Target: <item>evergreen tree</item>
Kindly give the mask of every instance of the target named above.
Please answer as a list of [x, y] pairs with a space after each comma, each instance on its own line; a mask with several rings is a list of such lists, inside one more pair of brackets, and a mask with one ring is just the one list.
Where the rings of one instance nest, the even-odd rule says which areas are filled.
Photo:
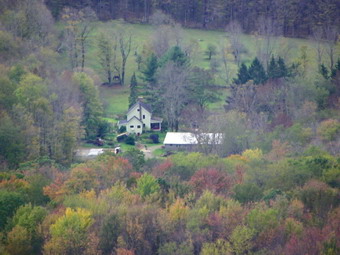
[[286, 77], [288, 76], [288, 70], [285, 63], [283, 58], [279, 57], [278, 61], [277, 62], [279, 73], [279, 78]]
[[249, 73], [250, 79], [252, 79], [256, 85], [260, 84], [264, 84], [267, 80], [266, 72], [265, 71], [263, 66], [260, 61], [256, 58], [255, 58], [252, 63], [249, 69]]
[[240, 67], [237, 75], [239, 77], [236, 79], [234, 79], [234, 83], [239, 84], [244, 84], [251, 79], [250, 78], [249, 72], [247, 67], [243, 62]]
[[130, 87], [129, 105], [130, 108], [134, 103], [135, 105], [138, 96], [138, 92], [137, 87], [138, 86], [136, 77], [135, 73], [134, 73], [131, 78]]
[[83, 73], [75, 73], [73, 76], [74, 83], [78, 85], [81, 93], [82, 102], [84, 110], [82, 124], [84, 125], [87, 139], [92, 139], [97, 138], [100, 125], [102, 121], [103, 111], [102, 105], [99, 96], [99, 92], [93, 81], [87, 74]]
[[280, 70], [278, 64], [277, 64], [275, 59], [273, 55], [268, 66], [267, 75], [268, 75], [268, 79], [275, 79], [280, 77]]
[[321, 64], [320, 67], [320, 72], [322, 76], [326, 79], [329, 79], [329, 72], [327, 68], [324, 64]]
[[174, 46], [165, 54], [162, 60], [162, 65], [169, 61], [172, 61], [177, 64], [175, 65], [182, 66], [188, 64], [188, 58], [179, 46]]
[[145, 82], [150, 83], [155, 83], [156, 79], [155, 80], [155, 76], [158, 66], [159, 68], [157, 57], [153, 52], [147, 59], [144, 67], [141, 71], [141, 73], [144, 75], [141, 77]]

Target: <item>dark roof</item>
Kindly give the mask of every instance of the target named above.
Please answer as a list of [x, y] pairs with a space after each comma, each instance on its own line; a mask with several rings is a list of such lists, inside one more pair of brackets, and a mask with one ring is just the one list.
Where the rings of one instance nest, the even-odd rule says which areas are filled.
[[164, 120], [161, 118], [157, 117], [153, 117], [152, 116], [151, 121], [156, 121], [161, 122]]
[[140, 101], [137, 102], [129, 108], [128, 113], [127, 111], [127, 115], [135, 106], [139, 106], [142, 107], [151, 113], [152, 113], [152, 109], [150, 105], [142, 102]]
[[118, 126], [119, 125], [127, 124], [129, 122], [126, 120], [119, 120], [118, 122]]

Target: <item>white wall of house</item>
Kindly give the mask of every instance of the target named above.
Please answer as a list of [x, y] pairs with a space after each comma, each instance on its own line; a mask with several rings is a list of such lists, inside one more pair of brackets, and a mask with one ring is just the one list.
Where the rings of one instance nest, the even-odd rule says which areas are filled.
[[[138, 103], [128, 114], [127, 116], [127, 120], [129, 120], [135, 116], [136, 117], [141, 119], [141, 120], [145, 125], [144, 131], [145, 130], [149, 130], [151, 127], [151, 113], [144, 108], [142, 106], [141, 109], [139, 109], [139, 105]], [[139, 110], [140, 110], [142, 111], [140, 112]]]
[[128, 133], [142, 134], [143, 129], [143, 125], [138, 119], [134, 118], [132, 119], [127, 123], [126, 128]]

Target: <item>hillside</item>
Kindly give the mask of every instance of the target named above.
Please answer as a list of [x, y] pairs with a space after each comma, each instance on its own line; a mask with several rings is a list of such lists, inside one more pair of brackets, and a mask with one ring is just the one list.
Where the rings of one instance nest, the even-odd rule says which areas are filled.
[[[340, 38], [333, 0], [322, 1], [320, 8], [311, 9], [317, 1], [283, 1], [282, 5], [265, 8], [267, 1], [223, 1], [215, 0], [193, 1], [47, 0], [0, 0], [0, 254], [7, 255], [300, 255], [335, 255], [340, 253]], [[285, 35], [314, 35], [307, 40], [280, 37], [272, 31], [273, 19], [264, 19], [260, 28], [255, 21], [264, 14], [267, 9], [266, 18], [277, 18], [276, 22], [285, 25]], [[116, 128], [116, 122], [132, 104], [129, 119]], [[204, 27], [204, 30], [183, 28], [179, 23], [190, 22], [186, 27]], [[122, 17], [131, 23], [108, 19]], [[169, 131], [179, 142], [170, 141]], [[227, 32], [207, 29], [223, 27]], [[167, 146], [161, 146], [166, 136]]]
[[[115, 119], [117, 115], [121, 115], [125, 113], [128, 107], [129, 86], [129, 82], [133, 73], [136, 71], [138, 82], [143, 83], [139, 78], [141, 74], [138, 71], [135, 53], [140, 53], [145, 45], [149, 44], [158, 27], [156, 26], [135, 24], [131, 24], [121, 21], [110, 21], [103, 23], [98, 23], [94, 24], [86, 62], [88, 67], [94, 70], [99, 77], [97, 80], [98, 84], [105, 81], [105, 76], [99, 62], [98, 53], [98, 46], [95, 39], [100, 33], [104, 33], [113, 37], [114, 33], [117, 29], [122, 29], [132, 34], [133, 50], [127, 61], [126, 78], [126, 86], [110, 88], [104, 87], [100, 88], [102, 97], [104, 101], [107, 117]], [[181, 44], [185, 45], [198, 44], [194, 54], [191, 58], [191, 65], [206, 69], [210, 69], [210, 62], [205, 53], [208, 45], [215, 45], [219, 51], [221, 47], [230, 45], [230, 40], [228, 32], [218, 31], [211, 31], [196, 29], [187, 29], [183, 28], [181, 32]], [[308, 68], [310, 75], [316, 74], [317, 68], [317, 63], [311, 60], [315, 59], [315, 43], [307, 40], [278, 37], [274, 37], [272, 43], [274, 49], [272, 55], [284, 56], [288, 63], [297, 61], [302, 47], [306, 47], [306, 51], [307, 57], [310, 61]], [[229, 70], [227, 81], [226, 80], [220, 52], [212, 58], [217, 62], [218, 67], [216, 71], [214, 83], [223, 86], [228, 86], [237, 75], [237, 64], [229, 54], [228, 58]], [[241, 61], [250, 64], [251, 60], [256, 56], [259, 44], [265, 38], [252, 35], [242, 35], [241, 40], [245, 48], [245, 53], [241, 55]], [[221, 89], [221, 94], [219, 102], [214, 103], [211, 107], [217, 110], [222, 109], [227, 93], [227, 89]]]

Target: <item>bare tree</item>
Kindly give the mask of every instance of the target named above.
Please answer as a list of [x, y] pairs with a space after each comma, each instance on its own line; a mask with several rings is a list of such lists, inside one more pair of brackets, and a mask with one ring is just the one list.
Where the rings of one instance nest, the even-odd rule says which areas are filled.
[[183, 66], [177, 66], [174, 62], [170, 61], [163, 67], [159, 73], [158, 78], [158, 83], [161, 91], [163, 91], [163, 111], [168, 123], [170, 130], [174, 131], [178, 131], [179, 127], [179, 123], [181, 112], [184, 106], [184, 103], [187, 99], [185, 86], [187, 82], [188, 77], [187, 72]]
[[108, 83], [111, 84], [113, 79], [113, 59], [114, 55], [113, 48], [112, 39], [108, 38], [105, 34], [101, 33], [99, 36], [98, 41], [98, 53], [99, 61], [102, 67], [104, 72], [105, 72]]
[[323, 39], [323, 31], [321, 27], [317, 27], [313, 29], [312, 33], [312, 37], [311, 37], [314, 42], [316, 53], [318, 66], [321, 66], [322, 62], [323, 54], [324, 54]]
[[150, 19], [151, 23], [155, 26], [155, 31], [152, 37], [152, 42], [151, 42], [153, 49], [158, 57], [160, 57], [164, 54], [173, 46], [181, 46], [183, 37], [183, 31], [181, 25], [176, 23], [169, 15], [167, 15], [160, 11], [156, 11]]
[[241, 54], [244, 48], [244, 47], [241, 41], [242, 29], [241, 25], [236, 21], [231, 21], [228, 25], [226, 29], [227, 32], [229, 36], [231, 44], [232, 52], [234, 56], [235, 61], [237, 64], [238, 65], [240, 64], [240, 60]]
[[76, 68], [80, 66], [82, 71], [84, 71], [86, 54], [86, 48], [88, 44], [89, 40], [89, 35], [93, 29], [93, 22], [96, 18], [94, 11], [88, 7], [81, 10], [78, 10], [70, 8], [65, 8], [62, 15], [62, 19], [66, 25], [65, 28], [66, 42], [66, 46], [68, 50], [72, 68]]
[[327, 26], [326, 28], [325, 26], [324, 32], [326, 40], [326, 52], [329, 58], [329, 66], [330, 70], [333, 70], [335, 63], [335, 51], [336, 45], [338, 38], [339, 34], [338, 29], [334, 26]]
[[118, 46], [120, 51], [121, 57], [121, 84], [124, 85], [125, 81], [126, 64], [131, 51], [132, 43], [132, 35], [130, 32], [126, 32], [122, 30], [119, 30], [116, 34], [116, 35], [118, 42]]
[[223, 65], [224, 73], [223, 78], [226, 82], [228, 84], [230, 83], [232, 71], [231, 64], [230, 62], [232, 58], [232, 53], [231, 55], [232, 49], [231, 51], [231, 46], [228, 42], [224, 41], [220, 43], [219, 49], [221, 61]]
[[278, 36], [282, 34], [281, 30], [282, 30], [278, 24], [276, 24], [274, 20], [270, 18], [260, 17], [258, 20], [258, 31], [257, 46], [258, 50], [257, 55], [258, 57], [264, 65], [266, 68], [267, 66], [276, 46], [276, 41], [275, 36]]

